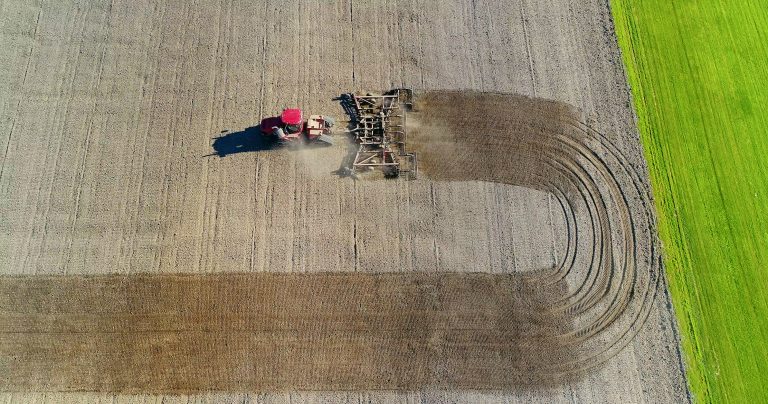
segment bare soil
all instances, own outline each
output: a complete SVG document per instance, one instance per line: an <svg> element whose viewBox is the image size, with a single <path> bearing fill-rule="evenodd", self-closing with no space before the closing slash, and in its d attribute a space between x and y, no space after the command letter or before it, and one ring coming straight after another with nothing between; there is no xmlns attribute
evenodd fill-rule
<svg viewBox="0 0 768 404"><path fill-rule="evenodd" d="M262 273L246 275L147 275L95 277L45 277L4 279L1 286L5 338L0 341L3 390L39 389L170 393L204 391L367 390L403 390L429 388L504 389L558 381L551 371L578 354L566 351L555 337L567 331L565 316L545 309L540 295L514 275L445 273L375 274L354 273L286 274Z"/></svg>
<svg viewBox="0 0 768 404"><path fill-rule="evenodd" d="M599 1L486 3L457 1L432 2L241 3L217 2L155 4L150 2L4 3L0 15L3 87L0 91L0 267L3 304L0 309L0 378L7 401L146 401L146 394L189 392L163 400L244 401L564 401L659 402L688 400L673 316L658 261L649 188L607 4ZM344 91L393 88L480 90L484 93L422 91L409 131L425 175L419 181L356 181L333 174L347 154L346 146L301 151L261 148L247 129L284 107L299 106L309 113L343 115L332 98ZM527 344L525 326L543 341ZM296 323L287 331L280 315Z"/></svg>
<svg viewBox="0 0 768 404"><path fill-rule="evenodd" d="M426 92L416 99L409 140L421 159L423 176L442 181L493 181L545 191L555 195L567 221L567 252L556 266L509 274L419 272L382 274L334 273L173 276L169 275L13 277L0 281L3 332L0 357L5 359L4 388L140 392L172 392L246 390L406 390L435 388L501 389L555 385L577 377L616 354L634 337L656 294L659 276L649 195L643 192L639 176L606 138L583 123L575 110L563 104L517 96L471 92Z"/></svg>

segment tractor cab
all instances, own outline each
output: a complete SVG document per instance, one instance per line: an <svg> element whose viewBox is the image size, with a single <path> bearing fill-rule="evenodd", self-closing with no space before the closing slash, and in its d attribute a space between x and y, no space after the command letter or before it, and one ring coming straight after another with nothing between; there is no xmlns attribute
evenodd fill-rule
<svg viewBox="0 0 768 404"><path fill-rule="evenodd" d="M330 117L319 115L312 115L306 123L301 109L290 108L284 109L279 117L271 117L263 119L260 126L263 136L271 136L282 144L295 145L300 145L307 141L328 145L332 145L333 141L330 135L334 120Z"/></svg>
<svg viewBox="0 0 768 404"><path fill-rule="evenodd" d="M301 139L304 129L303 115L301 109L284 109L282 113L279 117L271 117L263 119L261 123L261 132L267 136L273 136L282 143L292 143Z"/></svg>
<svg viewBox="0 0 768 404"><path fill-rule="evenodd" d="M303 120L302 111L299 109L284 109L281 115L281 122L283 126L285 133L289 135L294 134L300 134L303 130Z"/></svg>

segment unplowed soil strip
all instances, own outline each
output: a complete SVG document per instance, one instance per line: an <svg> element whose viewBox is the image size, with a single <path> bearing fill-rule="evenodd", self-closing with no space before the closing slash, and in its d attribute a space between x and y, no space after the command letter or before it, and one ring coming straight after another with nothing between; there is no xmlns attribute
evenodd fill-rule
<svg viewBox="0 0 768 404"><path fill-rule="evenodd" d="M210 390L354 390L440 388L505 389L517 386L551 384L595 366L613 356L630 341L647 315L657 289L658 275L654 225L646 187L618 149L588 125L578 112L563 104L502 94L436 92L421 94L409 119L409 145L418 152L422 173L434 180L492 181L544 190L555 195L567 223L568 245L561 264L524 273L497 275L473 273L369 273L166 275L35 277L0 277L0 390L82 390L139 392L172 392Z"/></svg>

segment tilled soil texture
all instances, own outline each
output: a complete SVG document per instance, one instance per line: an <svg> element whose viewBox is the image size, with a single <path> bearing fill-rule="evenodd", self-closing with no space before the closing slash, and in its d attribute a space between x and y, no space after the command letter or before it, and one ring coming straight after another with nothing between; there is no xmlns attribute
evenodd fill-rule
<svg viewBox="0 0 768 404"><path fill-rule="evenodd" d="M620 149L594 128L575 108L559 102L542 100L516 95L463 92L436 91L421 94L409 116L409 145L417 152L422 174L437 180L464 181L491 181L541 190L554 195L566 221L566 253L555 266L523 273L527 284L539 289L565 281L569 291L546 303L549 311L568 314L574 326L569 332L557 337L561 347L569 346L580 355L560 364L558 369L569 371L583 369L604 361L626 345L649 314L660 279L656 234L651 198L641 176Z"/></svg>
<svg viewBox="0 0 768 404"><path fill-rule="evenodd" d="M5 337L0 340L1 390L37 389L142 392L332 390L394 390L432 388L502 389L554 381L549 375L578 352L566 352L555 336L568 331L566 315L545 309L541 295L517 276L484 274L364 274L360 273L282 274L259 274L139 276L4 278L0 283L1 326Z"/></svg>
<svg viewBox="0 0 768 404"><path fill-rule="evenodd" d="M3 386L3 390L36 389L107 391L182 392L206 390L403 390L429 388L505 389L513 387L553 384L603 362L625 346L647 315L657 287L658 265L654 259L653 222L648 210L648 197L637 184L637 176L614 146L580 119L578 112L564 104L509 95L466 92L430 92L418 97L410 122L410 141L419 154L423 175L439 180L486 180L533 188L555 194L567 222L567 252L556 266L512 274L440 273L367 274L349 273L219 275L147 275L92 277L7 277L0 281Z"/></svg>
<svg viewBox="0 0 768 404"><path fill-rule="evenodd" d="M464 137L490 142L502 139L476 139L469 129L434 140L436 150L423 150L417 128L411 131L422 158L422 175L415 181L355 180L336 174L349 149L345 145L296 151L268 148L258 137L258 123L287 107L343 118L343 111L333 98L346 91L466 89L524 95L565 102L595 118L591 127L609 138L604 143L565 124L565 129L610 166L626 194L632 220L642 222L645 197L637 195L608 148L614 144L627 158L645 191L649 186L608 3L602 0L528 0L508 1L439 0L231 1L84 0L73 2L8 0L0 6L0 198L0 274L34 281L34 276L74 276L84 289L97 284L90 276L133 276L212 275L268 273L473 273L512 276L511 285L528 285L540 308L573 308L549 317L569 319L556 333L573 364L562 363L556 370L580 375L547 388L463 389L249 391L150 396L107 391L109 379L94 393L61 393L41 380L22 391L0 392L0 401L17 402L408 402L666 402L686 400L685 381L671 307L663 285L644 324L641 293L654 267L644 224L637 224L637 269L624 265L626 233L617 195L601 171L581 172L574 181L588 180L584 187L559 184L563 195L531 179L509 177L525 159L510 160L509 167L493 162L496 150L470 149ZM94 380L106 368L96 359L114 350L83 353L81 380ZM444 164L443 181L429 152L475 164L474 171L459 172ZM2 333L0 340L17 343L56 335ZM117 338L117 334L88 334L85 329L77 335L57 334L63 340ZM558 155L560 161L592 170L590 153L575 159ZM63 310L79 294L69 288L56 298ZM629 299L619 286L630 284L621 274L638 277ZM553 118L581 115L559 104ZM566 273L564 280L549 290L536 288ZM569 171L543 168L542 173L570 177ZM414 113L413 125L436 126ZM625 349L620 348L641 322L643 326ZM487 118L505 121L515 109ZM491 134L501 128L475 122ZM612 257L615 276L603 270ZM143 333L148 340L163 339L159 334ZM178 372L200 375L203 370L183 369ZM583 342L571 333L586 330ZM151 355L163 356L160 343ZM612 246L610 254L596 240ZM522 146L510 140L507 149ZM559 275L547 278L565 263Z"/></svg>

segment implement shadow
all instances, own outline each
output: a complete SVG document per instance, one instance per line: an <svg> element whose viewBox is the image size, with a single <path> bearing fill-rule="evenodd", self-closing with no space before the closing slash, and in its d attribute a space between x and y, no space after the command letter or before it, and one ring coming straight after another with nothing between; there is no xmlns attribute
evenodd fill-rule
<svg viewBox="0 0 768 404"><path fill-rule="evenodd" d="M271 136L264 136L258 126L253 126L237 132L227 133L223 131L221 136L214 138L212 145L214 152L202 157L208 157L213 156L224 157L228 155L247 152L255 152L273 150L278 146L278 142Z"/></svg>

